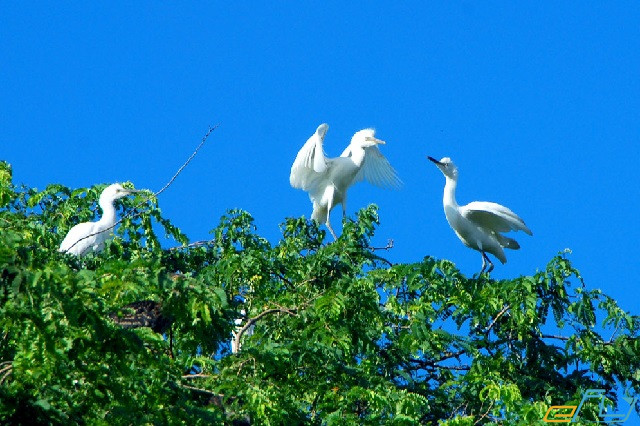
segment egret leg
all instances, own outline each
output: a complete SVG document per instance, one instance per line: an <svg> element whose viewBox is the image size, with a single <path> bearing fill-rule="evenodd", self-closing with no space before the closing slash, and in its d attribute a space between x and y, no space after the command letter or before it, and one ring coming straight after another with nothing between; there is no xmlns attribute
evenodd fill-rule
<svg viewBox="0 0 640 426"><path fill-rule="evenodd" d="M494 265L488 257L485 252L481 252L482 254L483 261L482 268L480 272L481 275L485 270L485 266L486 267L488 262L488 267L486 271L488 275L493 269Z"/></svg>
<svg viewBox="0 0 640 426"><path fill-rule="evenodd" d="M330 214L331 210L334 206L333 201L334 203L333 191L332 191L328 198L327 211L327 216L326 223L325 223L330 232L334 238L334 241L338 239L336 234L332 228L331 226L330 219Z"/></svg>
<svg viewBox="0 0 640 426"><path fill-rule="evenodd" d="M345 193L341 204L342 205L343 221L346 217L346 193Z"/></svg>
<svg viewBox="0 0 640 426"><path fill-rule="evenodd" d="M335 241L336 240L338 239L337 236L332 228L328 218L326 225L332 235Z"/></svg>

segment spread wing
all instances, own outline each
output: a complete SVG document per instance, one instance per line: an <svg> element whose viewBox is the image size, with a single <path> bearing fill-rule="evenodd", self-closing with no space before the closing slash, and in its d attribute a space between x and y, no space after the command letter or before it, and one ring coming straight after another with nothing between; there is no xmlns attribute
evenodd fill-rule
<svg viewBox="0 0 640 426"><path fill-rule="evenodd" d="M523 220L508 208L497 203L476 201L470 203L465 206L460 207L460 212L463 216L482 228L487 229L496 233L521 230L532 236L532 231L527 227Z"/></svg>
<svg viewBox="0 0 640 426"><path fill-rule="evenodd" d="M395 170L381 152L377 146L373 146L364 148L365 154L362 166L355 177L354 182L358 182L364 179L376 186L387 189L397 189L401 187L402 183ZM351 154L351 144L342 152L341 157L349 157Z"/></svg>
<svg viewBox="0 0 640 426"><path fill-rule="evenodd" d="M323 150L323 140L316 131L307 141L299 151L292 166L290 176L290 183L292 187L302 189L308 191L314 188L319 178L325 173L328 168L330 161L326 156Z"/></svg>

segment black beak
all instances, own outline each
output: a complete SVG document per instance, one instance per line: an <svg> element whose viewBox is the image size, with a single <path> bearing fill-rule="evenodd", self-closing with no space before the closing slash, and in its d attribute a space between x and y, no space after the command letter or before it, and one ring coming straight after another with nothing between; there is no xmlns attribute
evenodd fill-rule
<svg viewBox="0 0 640 426"><path fill-rule="evenodd" d="M427 156L428 159L434 163L438 165L442 165L442 163L434 158L430 156Z"/></svg>

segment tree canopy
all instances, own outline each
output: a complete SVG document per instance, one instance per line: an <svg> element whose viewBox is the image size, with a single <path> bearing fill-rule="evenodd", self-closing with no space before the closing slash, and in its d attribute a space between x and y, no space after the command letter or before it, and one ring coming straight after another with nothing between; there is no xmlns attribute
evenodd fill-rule
<svg viewBox="0 0 640 426"><path fill-rule="evenodd" d="M432 424L454 425L540 423L550 405L577 404L587 388L605 389L608 403L623 410L626 402L617 400L621 388L631 395L640 393L640 317L622 310L614 300L585 283L564 252L554 256L543 270L508 280L496 280L487 275L466 277L449 261L426 256L421 262L392 264L370 242L379 219L375 205L360 210L355 219L345 219L342 237L328 244L325 231L303 218L289 218L281 225L282 237L276 245L259 236L249 213L235 209L222 216L209 241L193 243L165 218L152 195L139 194L119 202L120 221L115 238L102 253L81 258L57 252L61 240L73 224L94 219L98 213L97 199L104 185L73 190L54 184L41 191L13 184L10 164L0 164L0 423L179 424ZM580 413L583 419L597 419L597 403L587 403ZM158 234L175 240L175 247L162 247ZM236 336L241 350L233 355L230 342ZM139 317L150 306L153 321Z"/></svg>

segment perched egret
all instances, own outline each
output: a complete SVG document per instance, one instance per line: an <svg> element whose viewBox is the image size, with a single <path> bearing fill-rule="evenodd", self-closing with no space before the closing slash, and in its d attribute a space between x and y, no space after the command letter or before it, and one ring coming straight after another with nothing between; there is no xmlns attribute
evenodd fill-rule
<svg viewBox="0 0 640 426"><path fill-rule="evenodd" d="M112 184L103 190L99 199L99 205L103 212L102 217L96 222L86 222L75 225L69 231L59 247L59 251L73 254L77 256L83 256L91 252L100 252L104 247L105 242L111 235L111 231L116 222L116 211L114 205L114 201L139 191L122 187L120 184Z"/></svg>
<svg viewBox="0 0 640 426"><path fill-rule="evenodd" d="M402 183L396 172L377 147L385 142L376 138L374 129L366 129L356 132L352 138L350 144L338 158L326 158L323 149L323 141L329 126L322 123L299 151L291 169L290 182L292 187L302 189L308 192L313 205L312 219L325 224L335 239L336 235L330 224L330 211L338 204L342 205L343 218L346 216L346 201L348 188L355 183L364 179L377 186L385 188L399 188Z"/></svg>
<svg viewBox="0 0 640 426"><path fill-rule="evenodd" d="M458 169L448 156L439 161L432 157L427 157L445 174L446 182L444 189L443 204L446 217L448 222L460 240L468 247L481 252L483 261L480 273L484 271L488 264L487 272L491 272L494 266L486 253L490 253L496 256L503 264L507 261L503 248L520 249L518 242L501 234L503 232L522 230L532 236L531 230L525 225L524 221L508 208L495 203L475 201L463 206L458 205L455 198L455 193L458 177Z"/></svg>

